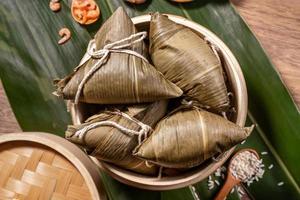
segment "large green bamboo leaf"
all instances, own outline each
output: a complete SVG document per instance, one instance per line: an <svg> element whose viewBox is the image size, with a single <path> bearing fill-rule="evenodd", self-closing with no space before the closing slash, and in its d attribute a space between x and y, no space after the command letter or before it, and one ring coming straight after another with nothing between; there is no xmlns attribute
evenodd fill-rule
<svg viewBox="0 0 300 200"><path fill-rule="evenodd" d="M184 16L205 26L217 34L231 49L240 63L247 83L249 94L249 123L259 124L257 129L243 146L252 147L260 151L269 151L269 155L265 159L266 166L272 163L275 167L271 170L267 170L264 179L258 183L252 185L249 189L257 199L264 199L268 197L275 199L282 199L287 196L291 199L299 199L300 162L297 158L300 152L296 145L300 142L300 120L299 113L289 94L257 40L246 25L227 0L213 1L204 0L184 5L170 3L164 0L153 0L141 6L130 6L119 0L98 0L102 14L102 20L87 28L80 26L71 19L69 8L70 2L64 0L62 12L55 14L49 10L47 1L31 0L33 1L1 0L0 8L0 76L17 119L24 131L46 131L61 135L69 122L69 116L62 101L51 95L53 90L52 79L62 77L74 68L84 53L87 43L103 21L119 6L124 6L131 16L135 16L149 12L157 11ZM124 185L103 174L106 188L111 199L195 199L195 194L192 194L190 187L161 193L141 190ZM60 28L66 26L72 30L72 40L62 46L55 44L59 38L57 33ZM195 185L196 193L202 199L211 199L219 189L208 191L205 181ZM281 188L276 185L281 180L285 183Z"/></svg>

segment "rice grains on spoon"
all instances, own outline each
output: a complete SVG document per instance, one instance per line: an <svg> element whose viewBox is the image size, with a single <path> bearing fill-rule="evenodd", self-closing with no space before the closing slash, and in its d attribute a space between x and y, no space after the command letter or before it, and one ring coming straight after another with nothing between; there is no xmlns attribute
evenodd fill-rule
<svg viewBox="0 0 300 200"><path fill-rule="evenodd" d="M239 151L234 155L230 161L228 169L228 174L224 185L215 198L215 200L224 200L229 193L235 185L239 184L241 182L247 183L248 185L250 184L255 180L257 180L263 176L264 172L262 161L259 157L258 153L255 150L251 149L244 149Z"/></svg>
<svg viewBox="0 0 300 200"><path fill-rule="evenodd" d="M264 171L262 167L264 167L262 163L262 160L259 160L257 156L252 152L248 151L244 151L240 153L231 161L231 162L229 170L235 178L240 180L243 182L247 183L248 185L252 183L254 180L258 180L258 178L262 178Z"/></svg>

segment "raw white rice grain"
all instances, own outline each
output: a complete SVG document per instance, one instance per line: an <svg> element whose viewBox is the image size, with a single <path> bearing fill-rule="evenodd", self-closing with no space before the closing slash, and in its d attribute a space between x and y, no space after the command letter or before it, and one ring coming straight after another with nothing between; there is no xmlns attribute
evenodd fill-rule
<svg viewBox="0 0 300 200"><path fill-rule="evenodd" d="M273 168L273 164L269 165L268 169L272 169Z"/></svg>
<svg viewBox="0 0 300 200"><path fill-rule="evenodd" d="M241 196L245 194L241 188L242 187L238 187L238 190L237 188L239 195L240 193L240 197Z"/></svg>
<svg viewBox="0 0 300 200"><path fill-rule="evenodd" d="M221 168L219 168L215 171L214 175L219 177L220 175L221 177Z"/></svg>
<svg viewBox="0 0 300 200"><path fill-rule="evenodd" d="M262 163L262 159L259 160L256 155L249 151L245 151L243 152L242 152L238 155L231 161L230 170L233 176L243 182L247 183L248 187L254 180L258 181L263 176L264 172L264 166Z"/></svg>
<svg viewBox="0 0 300 200"><path fill-rule="evenodd" d="M284 182L281 182L277 183L277 186L281 186L284 185Z"/></svg>

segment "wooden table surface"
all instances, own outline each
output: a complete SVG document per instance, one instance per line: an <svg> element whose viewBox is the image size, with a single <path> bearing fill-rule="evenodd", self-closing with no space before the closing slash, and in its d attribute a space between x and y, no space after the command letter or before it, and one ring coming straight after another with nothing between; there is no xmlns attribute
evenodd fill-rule
<svg viewBox="0 0 300 200"><path fill-rule="evenodd" d="M295 0L231 0L257 37L265 49L281 76L284 83L286 84L298 106L300 106L300 0ZM10 107L2 86L0 83L0 133L16 132L21 130L20 129Z"/></svg>

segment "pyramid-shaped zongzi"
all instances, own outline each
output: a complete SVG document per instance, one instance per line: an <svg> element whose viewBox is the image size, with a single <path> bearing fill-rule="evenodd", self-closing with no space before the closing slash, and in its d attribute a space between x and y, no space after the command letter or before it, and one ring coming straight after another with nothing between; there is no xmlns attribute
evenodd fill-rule
<svg viewBox="0 0 300 200"><path fill-rule="evenodd" d="M99 122L114 122L123 127L134 131L138 131L142 128L138 124L119 114L118 113L107 110L91 117L84 123L80 125L69 125L66 134L66 138L70 141L79 145L85 148L89 154L97 158L114 164L126 169L145 174L154 174L158 171L156 165L147 166L144 161L131 155L133 150L138 144L138 135L131 135L118 128L108 124L104 124L88 129L86 128ZM166 114L167 108L167 101L160 101L145 105L134 105L128 106L127 111L124 111L127 115L139 121L152 127L154 127L159 120ZM77 137L76 133L82 129L87 129L83 138Z"/></svg>
<svg viewBox="0 0 300 200"><path fill-rule="evenodd" d="M229 99L227 94L227 90L223 76L223 72L220 61L216 55L205 40L188 28L171 21L168 17L158 13L154 13L151 18L149 39L150 41L150 54L155 67L164 74L166 78L174 83L182 89L188 100L193 100L204 107L217 111L225 111L229 105Z"/></svg>
<svg viewBox="0 0 300 200"><path fill-rule="evenodd" d="M222 153L237 144L246 139L252 131L253 127L243 128L215 114L194 107L180 110L171 114L159 122L151 136L145 140L142 144L135 149L134 154L138 157L162 166L173 168L187 168L197 166L218 153Z"/></svg>
<svg viewBox="0 0 300 200"><path fill-rule="evenodd" d="M104 61L100 68L95 71L85 83L79 97L79 101L89 103L109 104L128 103L151 102L158 100L171 98L180 96L182 93L181 89L171 82L165 79L163 75L159 72L149 63L137 56L127 53L111 52ZM107 45L129 37L138 32L133 23L121 6L113 14L102 26L95 36L95 50L101 50ZM70 75L61 80L56 82L57 89L56 93L66 99L74 99L80 83L91 69L99 60L99 58L91 57L88 61L78 68ZM135 52L146 58L148 57L147 53L147 49L144 41L140 41L131 45L125 49L130 50Z"/></svg>

